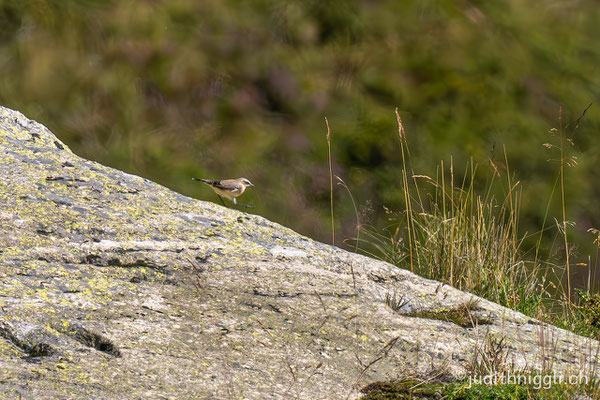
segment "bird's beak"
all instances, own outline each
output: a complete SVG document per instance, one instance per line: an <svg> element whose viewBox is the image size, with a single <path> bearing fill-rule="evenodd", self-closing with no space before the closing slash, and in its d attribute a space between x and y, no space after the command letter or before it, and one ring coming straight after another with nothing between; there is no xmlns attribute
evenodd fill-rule
<svg viewBox="0 0 600 400"><path fill-rule="evenodd" d="M254 187L255 185L251 183L250 182L249 186Z"/></svg>

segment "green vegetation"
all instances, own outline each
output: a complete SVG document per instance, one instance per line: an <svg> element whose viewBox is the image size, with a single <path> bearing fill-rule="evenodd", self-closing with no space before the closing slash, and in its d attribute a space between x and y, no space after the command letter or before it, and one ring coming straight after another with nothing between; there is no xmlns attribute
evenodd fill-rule
<svg viewBox="0 0 600 400"><path fill-rule="evenodd" d="M465 381L449 383L423 381L411 379L387 382L376 382L368 385L361 389L363 395L359 400L382 400L427 399L462 400L500 400L504 399L519 400L540 400L571 399L575 394L586 393L592 395L596 393L587 391L581 392L576 387L562 383L555 383L547 384L541 379L535 385L533 376L531 382L525 385L519 385L511 383L492 385Z"/></svg>
<svg viewBox="0 0 600 400"><path fill-rule="evenodd" d="M148 1L80 0L1 0L0 5L0 102L46 124L79 155L140 175L196 198L218 201L211 192L191 181L190 177L250 177L258 189L249 195L257 213L328 243L331 239L329 187L325 115L331 127L333 172L345 181L365 215L362 221L381 228L387 219L384 209L401 210L405 207L401 184L401 159L392 111L398 107L409 132L415 172L432 176L440 159L459 170L474 160L476 188L484 185L489 173L488 158L501 163L503 145L522 192L519 222L524 232L538 232L547 207L536 199L551 193L557 173L546 160L555 156L541 146L548 141L546 131L556 125L561 103L564 107L563 124L572 126L584 108L598 97L600 49L596 43L600 10L594 1L514 0L457 2L452 0L364 1L318 0L297 1L169 0ZM581 157L577 168L566 170L567 220L577 223L568 232L575 245L572 263L586 262L590 247L586 229L600 226L596 166L600 145L596 139L600 110L593 105L578 131L572 151ZM342 188L334 187L337 243L354 235L353 206ZM551 202L548 220L561 215L560 202ZM541 251L551 253L552 241L543 241Z"/></svg>
<svg viewBox="0 0 600 400"><path fill-rule="evenodd" d="M472 302L463 304L451 309L429 310L424 310L413 312L403 314L403 315L421 318L433 319L451 322L465 328L477 326L490 323L489 319L478 317L471 312L477 309L477 303Z"/></svg>
<svg viewBox="0 0 600 400"><path fill-rule="evenodd" d="M580 301L573 311L573 325L575 325L575 330L584 335L600 340L600 294L596 293L587 293L577 289L575 291L579 297Z"/></svg>
<svg viewBox="0 0 600 400"><path fill-rule="evenodd" d="M429 383L424 385L415 380L404 380L406 381L377 382L367 385L361 391L366 394L360 399L367 400L387 400L421 398L435 398L440 396L443 390L443 386L439 384L433 384Z"/></svg>

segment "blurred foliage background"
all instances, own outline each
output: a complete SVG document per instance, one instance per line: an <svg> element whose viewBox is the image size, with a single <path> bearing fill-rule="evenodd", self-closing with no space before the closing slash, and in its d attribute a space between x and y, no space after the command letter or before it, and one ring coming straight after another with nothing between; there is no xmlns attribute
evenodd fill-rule
<svg viewBox="0 0 600 400"><path fill-rule="evenodd" d="M578 165L566 170L568 219L576 224L570 233L579 247L574 256L585 263L593 248L589 227L600 227L599 141L600 108L593 104L575 131L575 121L589 104L597 102L600 91L600 10L595 0L252 0L0 0L0 103L46 125L79 155L153 180L192 197L218 202L213 192L190 177L218 178L246 176L255 183L242 202L256 205L252 211L319 240L330 242L329 179L325 116L331 127L334 173L345 181L360 208L361 222L384 230L389 222L383 206L398 212L404 209L400 148L394 110L397 106L404 122L415 172L434 176L440 159L448 166L452 156L455 172L461 177L470 159L479 164L477 178L483 187L491 172L489 158L504 169L504 146L511 174L522 183L522 233L539 231L558 171L557 152L542 145L553 140L548 130L562 126L574 141L568 156L578 156ZM356 217L346 189L334 186L336 244L356 235ZM556 194L549 213L560 220L560 199Z"/></svg>

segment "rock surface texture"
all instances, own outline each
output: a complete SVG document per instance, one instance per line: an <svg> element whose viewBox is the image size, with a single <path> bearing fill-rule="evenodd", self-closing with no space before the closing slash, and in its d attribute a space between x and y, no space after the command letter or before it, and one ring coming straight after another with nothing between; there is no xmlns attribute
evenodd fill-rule
<svg viewBox="0 0 600 400"><path fill-rule="evenodd" d="M455 377L463 376L496 349L503 365L515 369L548 367L559 373L590 371L598 343L551 326L543 326L523 315L443 284L422 278L388 264L311 240L264 218L183 196L155 183L78 157L45 127L10 109L0 109L0 399L356 399L360 388L372 382L422 374ZM443 317L467 308L469 324Z"/></svg>

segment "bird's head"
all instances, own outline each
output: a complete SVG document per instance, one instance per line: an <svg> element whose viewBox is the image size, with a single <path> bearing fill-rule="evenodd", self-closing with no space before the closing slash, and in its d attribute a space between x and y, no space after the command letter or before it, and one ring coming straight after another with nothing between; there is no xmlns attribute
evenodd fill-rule
<svg viewBox="0 0 600 400"><path fill-rule="evenodd" d="M253 187L254 185L254 183L253 185L251 181L246 178L240 178L240 182L245 186Z"/></svg>

